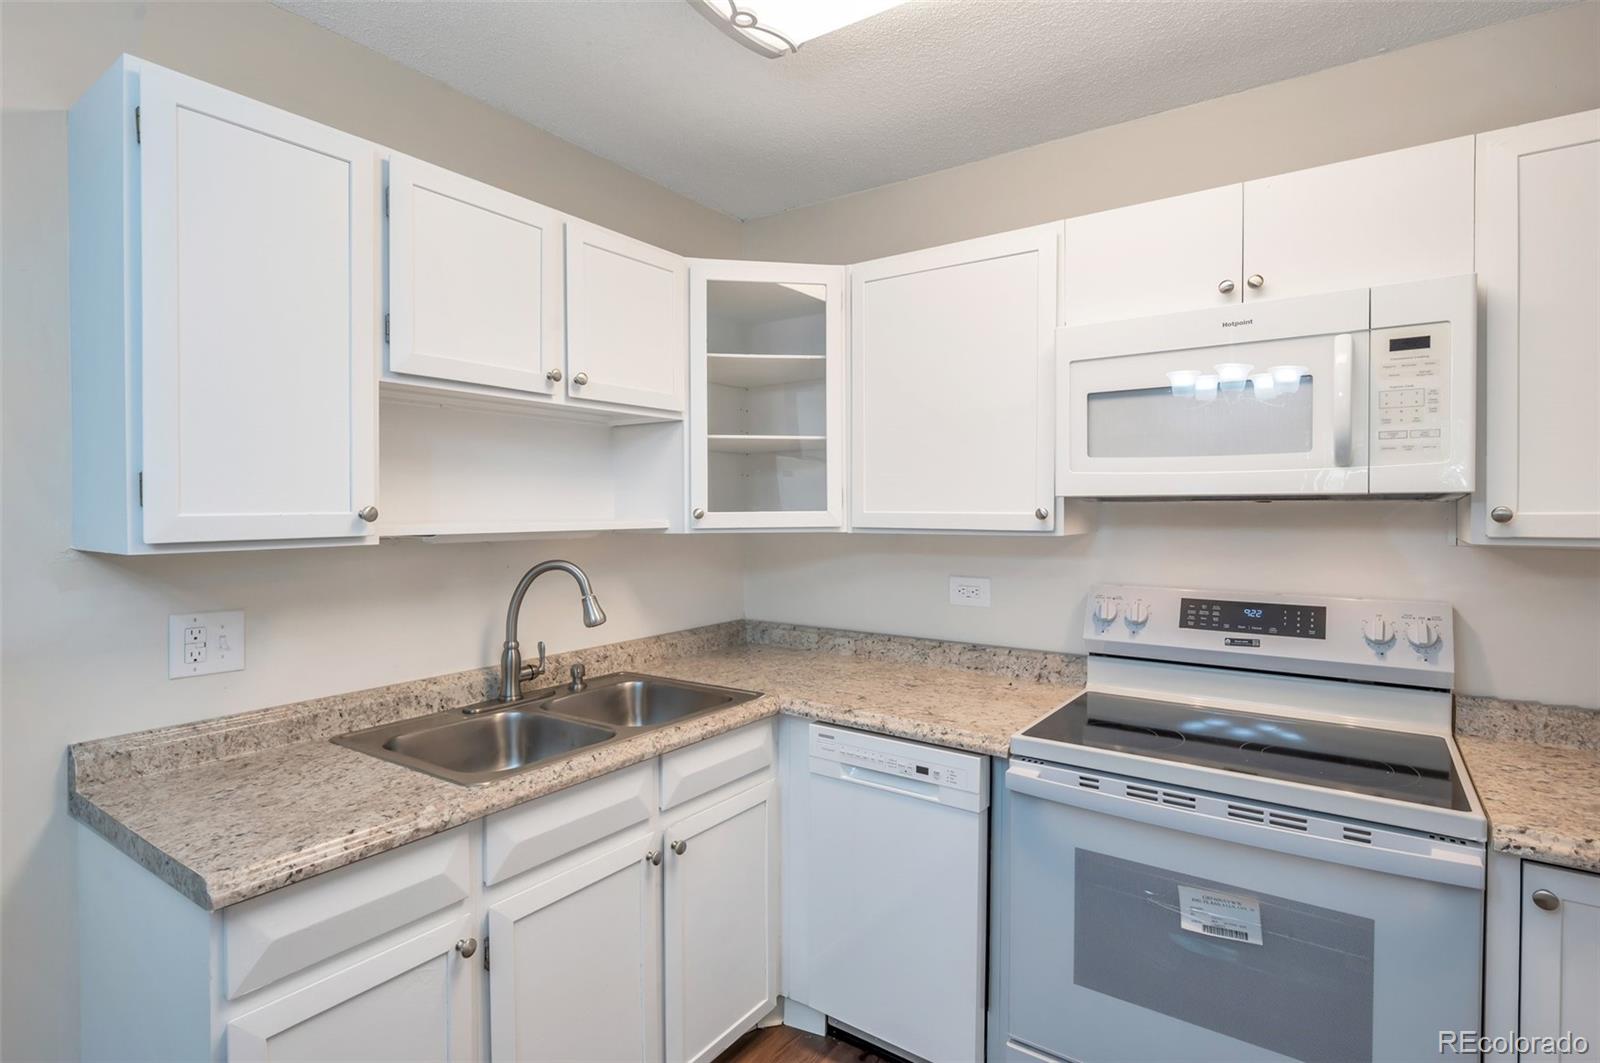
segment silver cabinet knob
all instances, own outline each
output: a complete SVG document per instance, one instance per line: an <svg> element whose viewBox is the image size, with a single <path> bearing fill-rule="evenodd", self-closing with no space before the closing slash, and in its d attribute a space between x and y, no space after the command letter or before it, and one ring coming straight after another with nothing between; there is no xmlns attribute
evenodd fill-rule
<svg viewBox="0 0 1600 1063"><path fill-rule="evenodd" d="M358 517L363 521L369 523L375 522L378 518L379 512L375 506L369 505L358 511Z"/></svg>
<svg viewBox="0 0 1600 1063"><path fill-rule="evenodd" d="M466 938L458 941L455 946L455 949L462 958L469 958L474 955L477 950L478 944L475 938Z"/></svg>
<svg viewBox="0 0 1600 1063"><path fill-rule="evenodd" d="M705 518L706 513L705 509L697 507L692 512L692 516L697 520Z"/></svg>
<svg viewBox="0 0 1600 1063"><path fill-rule="evenodd" d="M1544 911L1556 911L1560 906L1560 898L1551 891L1546 889L1540 889L1533 892L1531 898L1535 906Z"/></svg>
<svg viewBox="0 0 1600 1063"><path fill-rule="evenodd" d="M1252 274L1247 278L1246 283L1251 289L1261 289L1264 285L1264 277L1259 274Z"/></svg>
<svg viewBox="0 0 1600 1063"><path fill-rule="evenodd" d="M1513 519L1514 513L1510 508L1503 506L1493 507L1490 513L1490 517L1494 522L1503 524L1508 523Z"/></svg>
<svg viewBox="0 0 1600 1063"><path fill-rule="evenodd" d="M645 856L645 861L654 866L660 866L662 859L662 853L658 850L649 850Z"/></svg>
<svg viewBox="0 0 1600 1063"><path fill-rule="evenodd" d="M547 372L546 376L547 380L553 383L563 380L563 374L561 368L554 368Z"/></svg>
<svg viewBox="0 0 1600 1063"><path fill-rule="evenodd" d="M686 841L680 839L672 842L670 847L675 854L681 856L685 853L687 848Z"/></svg>
<svg viewBox="0 0 1600 1063"><path fill-rule="evenodd" d="M1038 520L1047 520L1049 517L1049 511L1043 507L1035 509L1035 515Z"/></svg>
<svg viewBox="0 0 1600 1063"><path fill-rule="evenodd" d="M1223 279L1217 286L1219 292L1223 294L1231 293L1235 288L1235 284L1233 280L1229 279Z"/></svg>
<svg viewBox="0 0 1600 1063"><path fill-rule="evenodd" d="M585 385L589 382L589 378L587 372L579 371L573 377L572 383L580 386Z"/></svg>

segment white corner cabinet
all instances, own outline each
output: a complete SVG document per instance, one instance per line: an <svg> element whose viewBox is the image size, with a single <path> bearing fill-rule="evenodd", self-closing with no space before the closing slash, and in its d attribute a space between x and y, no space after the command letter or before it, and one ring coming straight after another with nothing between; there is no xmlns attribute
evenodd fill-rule
<svg viewBox="0 0 1600 1063"><path fill-rule="evenodd" d="M689 320L690 372L690 527L695 530L838 529L844 525L844 305L846 277L845 267L735 261L696 260L690 263Z"/></svg>
<svg viewBox="0 0 1600 1063"><path fill-rule="evenodd" d="M852 529L1050 533L1059 529L1054 484L1054 333L1061 224L1056 223L877 260L850 267L850 512Z"/></svg>
<svg viewBox="0 0 1600 1063"><path fill-rule="evenodd" d="M778 829L773 720L765 720L215 912L205 912L85 827L79 827L82 1048L85 1058L164 1060L516 1061L706 1063L775 1008L778 1000Z"/></svg>
<svg viewBox="0 0 1600 1063"><path fill-rule="evenodd" d="M1600 313L1600 111L1591 111L1480 135L1477 139L1477 267L1484 318L1480 422L1481 491L1460 504L1463 540L1483 544L1600 546Z"/></svg>
<svg viewBox="0 0 1600 1063"><path fill-rule="evenodd" d="M1060 324L1072 325L1183 311L1270 298L1284 298L1472 273L1474 261L1474 137L1467 136L1069 219L1064 226L1060 305Z"/></svg>

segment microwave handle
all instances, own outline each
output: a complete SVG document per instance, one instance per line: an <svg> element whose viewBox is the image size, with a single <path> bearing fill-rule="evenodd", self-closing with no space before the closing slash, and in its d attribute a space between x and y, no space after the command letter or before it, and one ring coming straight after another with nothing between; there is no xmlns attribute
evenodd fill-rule
<svg viewBox="0 0 1600 1063"><path fill-rule="evenodd" d="M1333 372L1333 445L1335 466L1348 467L1351 463L1353 424L1353 338L1350 333L1334 335Z"/></svg>

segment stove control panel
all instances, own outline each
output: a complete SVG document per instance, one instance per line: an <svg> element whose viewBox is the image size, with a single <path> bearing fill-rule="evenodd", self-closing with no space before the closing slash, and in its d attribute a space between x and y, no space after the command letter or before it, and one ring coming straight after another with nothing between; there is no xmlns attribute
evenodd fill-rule
<svg viewBox="0 0 1600 1063"><path fill-rule="evenodd" d="M1083 634L1092 653L1386 682L1445 689L1453 685L1453 614L1447 603L1106 584L1090 588Z"/></svg>

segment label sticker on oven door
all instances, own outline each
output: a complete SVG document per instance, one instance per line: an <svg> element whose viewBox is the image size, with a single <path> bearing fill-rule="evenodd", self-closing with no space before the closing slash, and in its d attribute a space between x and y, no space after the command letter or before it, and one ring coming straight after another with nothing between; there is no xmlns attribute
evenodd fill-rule
<svg viewBox="0 0 1600 1063"><path fill-rule="evenodd" d="M1257 945L1263 944L1259 903L1255 898L1195 887L1178 886L1180 928L1214 938Z"/></svg>

